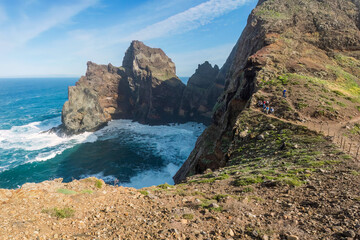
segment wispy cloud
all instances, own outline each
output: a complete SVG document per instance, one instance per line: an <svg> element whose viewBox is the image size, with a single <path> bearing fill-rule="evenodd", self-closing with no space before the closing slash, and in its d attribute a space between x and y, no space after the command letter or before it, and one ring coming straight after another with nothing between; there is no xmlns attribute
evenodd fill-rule
<svg viewBox="0 0 360 240"><path fill-rule="evenodd" d="M152 39L175 34L180 34L197 28L207 24L216 18L249 2L249 0L210 0L177 14L170 17L164 20L149 26L123 39L123 40L127 41L135 39L146 40Z"/></svg>
<svg viewBox="0 0 360 240"><path fill-rule="evenodd" d="M7 14L3 6L0 6L0 24L6 21L8 18Z"/></svg>
<svg viewBox="0 0 360 240"><path fill-rule="evenodd" d="M80 12L97 3L98 0L77 0L70 3L72 4L56 5L52 6L41 14L34 16L29 17L26 13L22 13L22 18L18 20L15 20L5 28L0 29L0 50L8 50L23 44L36 37L42 33L58 25L67 21ZM0 11L0 21L1 19L1 9Z"/></svg>
<svg viewBox="0 0 360 240"><path fill-rule="evenodd" d="M213 64L222 65L231 50L233 40L220 43L216 42L216 38L201 46L203 50L195 51L198 39L193 41L190 35L199 36L194 30L213 22L217 19L226 19L228 13L241 7L247 3L253 3L257 0L149 0L122 11L123 0L115 3L111 0L63 0L59 1L37 0L18 0L18 4L5 6L4 17L5 22L1 25L1 3L0 7L0 56L0 76L26 74L31 75L75 73L81 75L86 69L86 61L91 60L98 63L106 63L110 62L116 65L121 65L123 55L131 40L140 40L153 47L161 47L175 62L180 75L184 76L192 74L199 63L208 60ZM182 38L181 47L172 45L174 39ZM103 17L107 14L98 25L94 20L97 17ZM247 18L240 14L237 19ZM113 10L105 9L112 7L119 7ZM190 34L177 35L188 32ZM92 8L85 12L87 8ZM218 45L228 43L228 45Z"/></svg>
<svg viewBox="0 0 360 240"><path fill-rule="evenodd" d="M158 13L154 14L154 11L145 11L141 19L136 18L123 23L111 26L101 29L88 30L82 29L70 32L69 34L71 41L76 40L81 45L77 48L76 53L83 54L89 54L104 51L105 48L125 44L127 45L131 40L138 40L145 41L155 39L160 39L174 35L184 33L198 28L212 22L213 20L254 0L209 0L202 3L198 4L183 11L175 14L160 21L158 21L142 29L136 29L140 24L140 26L144 24L144 19L151 18L156 18L156 14L162 15L161 11ZM168 4L160 3L165 8L175 8L174 4ZM162 7L157 5L161 2L157 2L152 5L154 9ZM178 3L185 0L173 0ZM149 13L155 16L148 16ZM142 9L146 8L144 5Z"/></svg>

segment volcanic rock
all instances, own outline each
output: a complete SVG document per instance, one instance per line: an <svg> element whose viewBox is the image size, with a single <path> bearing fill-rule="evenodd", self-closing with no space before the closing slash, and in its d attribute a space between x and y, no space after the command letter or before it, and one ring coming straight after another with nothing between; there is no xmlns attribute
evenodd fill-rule
<svg viewBox="0 0 360 240"><path fill-rule="evenodd" d="M204 172L207 168L215 169L225 166L231 153L231 142L236 143L234 136L243 130L246 124L241 121L242 112L249 108L255 111L260 111L255 103L259 101L270 100L270 104L275 107L275 113L278 118L295 121L300 117L309 119L313 117L334 120L342 118L352 118L358 112L356 105L350 102L351 98L358 98L358 94L349 92L340 82L348 82L358 89L360 73L359 69L360 49L359 13L360 1L356 0L310 1L306 0L260 0L248 19L247 25L219 74L225 78L225 90L214 107L213 124L207 128L199 138L193 151L188 159L174 177L175 182L180 182L188 176ZM320 91L329 93L333 99L343 106L335 109L324 107L314 95ZM288 89L289 93L286 98L281 97L283 89ZM335 86L342 91L331 95ZM318 86L315 81L322 82ZM342 98L338 96L347 96Z"/></svg>
<svg viewBox="0 0 360 240"><path fill-rule="evenodd" d="M105 65L98 65L88 61L86 75L81 77L75 86L69 87L68 101L64 104L62 114L62 124L61 129L68 134L75 134L87 131L94 131L100 129L113 119L130 119L147 124L156 124L177 123L191 121L209 123L211 118L213 106L223 89L223 81L216 78L220 69L216 66L212 67L208 62L204 63L190 79L187 88L176 75L175 65L172 61L161 49L149 47L139 41L133 41L125 54L122 67L115 67L111 64Z"/></svg>

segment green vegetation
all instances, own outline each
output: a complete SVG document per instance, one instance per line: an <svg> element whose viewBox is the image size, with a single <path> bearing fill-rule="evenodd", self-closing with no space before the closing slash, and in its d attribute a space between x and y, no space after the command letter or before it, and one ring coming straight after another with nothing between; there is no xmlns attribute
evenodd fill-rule
<svg viewBox="0 0 360 240"><path fill-rule="evenodd" d="M284 178L282 181L287 184L291 186L298 187L296 186L300 186L304 183L303 182L295 178Z"/></svg>
<svg viewBox="0 0 360 240"><path fill-rule="evenodd" d="M144 196L148 196L149 194L149 192L145 190L139 190L138 192L144 195Z"/></svg>
<svg viewBox="0 0 360 240"><path fill-rule="evenodd" d="M57 192L60 193L67 195L71 195L78 194L80 193L75 191L74 190L64 189L57 189ZM93 192L94 191L87 189L85 189L80 192L82 194L92 194Z"/></svg>
<svg viewBox="0 0 360 240"><path fill-rule="evenodd" d="M278 76L278 79L282 84L283 85L285 86L288 85L289 81L289 79L288 75L281 75L283 76Z"/></svg>
<svg viewBox="0 0 360 240"><path fill-rule="evenodd" d="M215 180L215 178L208 178L210 179L206 179L195 181L197 183L213 183Z"/></svg>
<svg viewBox="0 0 360 240"><path fill-rule="evenodd" d="M194 218L194 215L189 213L187 214L183 214L182 218L184 219L191 220Z"/></svg>
<svg viewBox="0 0 360 240"><path fill-rule="evenodd" d="M233 184L235 186L245 186L254 184L258 183L262 183L264 181L261 177L257 176L251 176L247 177L242 177L234 181Z"/></svg>
<svg viewBox="0 0 360 240"><path fill-rule="evenodd" d="M101 189L103 184L102 181L97 179L95 182L95 187L100 189L100 187Z"/></svg>
<svg viewBox="0 0 360 240"><path fill-rule="evenodd" d="M345 94L338 90L333 90L333 94L334 93L338 96L343 96L341 97L347 96Z"/></svg>
<svg viewBox="0 0 360 240"><path fill-rule="evenodd" d="M230 176L225 173L223 173L218 176L220 177L216 177L215 180L224 180L229 178Z"/></svg>
<svg viewBox="0 0 360 240"><path fill-rule="evenodd" d="M259 17L261 17L267 19L279 19L279 20L283 19L287 19L289 17L283 13L277 12L273 10L264 9L260 9L260 10L255 12L255 15Z"/></svg>
<svg viewBox="0 0 360 240"><path fill-rule="evenodd" d="M354 125L354 127L349 131L353 134L356 135L360 135L360 124L358 123Z"/></svg>
<svg viewBox="0 0 360 240"><path fill-rule="evenodd" d="M297 102L296 104L295 102L295 107L299 110L300 110L309 106L309 105L303 102Z"/></svg>
<svg viewBox="0 0 360 240"><path fill-rule="evenodd" d="M243 193L247 193L255 191L254 190L254 189L250 187L245 187L242 191Z"/></svg>
<svg viewBox="0 0 360 240"><path fill-rule="evenodd" d="M69 207L59 208L54 207L56 208L47 209L43 209L42 212L50 215L54 217L61 218L69 218L74 216L75 210Z"/></svg>
<svg viewBox="0 0 360 240"><path fill-rule="evenodd" d="M172 185L170 185L166 183L164 184L158 185L157 187L161 189L165 189L174 188L174 186Z"/></svg>
<svg viewBox="0 0 360 240"><path fill-rule="evenodd" d="M81 193L88 194L92 194L93 192L94 191L87 189L85 189L81 191Z"/></svg>
<svg viewBox="0 0 360 240"><path fill-rule="evenodd" d="M57 189L57 192L60 193L67 195L71 195L79 193L77 192L72 190L66 189Z"/></svg>
<svg viewBox="0 0 360 240"><path fill-rule="evenodd" d="M219 202L220 201L223 199L227 198L229 196L226 194L218 194L214 196L211 198Z"/></svg>
<svg viewBox="0 0 360 240"><path fill-rule="evenodd" d="M191 195L196 196L204 196L205 194L201 192L197 191L195 191L191 193Z"/></svg>
<svg viewBox="0 0 360 240"><path fill-rule="evenodd" d="M342 107L346 107L346 104L345 104L341 102L336 102L336 104Z"/></svg>

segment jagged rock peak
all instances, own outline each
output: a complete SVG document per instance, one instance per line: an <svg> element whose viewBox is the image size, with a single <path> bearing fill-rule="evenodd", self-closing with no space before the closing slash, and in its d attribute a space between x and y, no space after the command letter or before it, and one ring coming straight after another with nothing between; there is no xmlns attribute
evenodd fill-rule
<svg viewBox="0 0 360 240"><path fill-rule="evenodd" d="M152 76L160 80L167 80L173 78L177 78L176 73L176 69L175 65L172 61L161 49L157 48L153 48L146 46L143 42L139 41L132 41L131 45L127 50L124 57L122 66L129 72L137 76L145 76L151 72Z"/></svg>
<svg viewBox="0 0 360 240"><path fill-rule="evenodd" d="M194 86L207 89L206 88L210 87L211 84L215 82L215 79L219 72L219 68L216 64L213 68L212 65L207 61L206 60L203 64L199 64L194 74L190 77L188 82L188 86Z"/></svg>

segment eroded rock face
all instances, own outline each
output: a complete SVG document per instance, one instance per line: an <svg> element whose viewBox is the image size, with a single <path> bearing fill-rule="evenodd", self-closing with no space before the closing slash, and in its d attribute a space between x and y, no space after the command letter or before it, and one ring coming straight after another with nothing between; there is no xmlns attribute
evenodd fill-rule
<svg viewBox="0 0 360 240"><path fill-rule="evenodd" d="M194 74L190 77L188 81L187 86L184 92L181 104L180 115L191 121L197 121L208 122L211 120L212 112L214 106L218 98L222 92L224 87L224 78L218 78L219 72L219 68L216 64L213 68L210 63L206 61L206 62L198 66L198 68Z"/></svg>
<svg viewBox="0 0 360 240"><path fill-rule="evenodd" d="M332 92L332 88L325 84L317 90L318 86L314 84L314 80L326 81L342 89L345 95L357 96L338 85L339 80L360 84L358 80L360 73L355 66L359 64L360 55L359 6L359 0L335 0L331 1L309 0L260 0L257 6L249 16L247 25L238 41L219 74L225 77L225 89L214 108L213 123L198 140L195 148L188 159L174 177L175 182L180 182L190 175L203 172L208 168L214 169L227 165L231 143L237 142L234 135L241 122L237 121L246 107L254 108L256 104L251 104L251 100L268 99L276 106L276 117L297 121L300 116L311 118L311 109L318 108L320 113L331 116L335 114L347 116L348 112L354 111L354 105L348 101L342 109L330 111L322 111L322 105L310 90ZM289 88L294 81L294 89L284 102L281 95L282 88ZM298 107L299 101L303 101L304 106L311 106L305 110Z"/></svg>
<svg viewBox="0 0 360 240"><path fill-rule="evenodd" d="M216 76L219 71L217 66L213 68L209 63L202 64L190 80L187 88L176 75L175 65L171 60L161 49L151 48L138 41L133 41L125 54L122 67L115 67L111 65L98 65L88 61L86 75L80 78L76 85L69 88L69 100L64 104L62 114L62 129L69 134L80 133L86 131L94 131L104 126L109 121L113 119L132 119L141 123L152 124L162 124L176 122L196 121L205 123L210 121L213 106L223 89L223 83L216 83Z"/></svg>
<svg viewBox="0 0 360 240"><path fill-rule="evenodd" d="M124 71L120 68L116 68L111 65L98 65L88 61L86 75L81 77L75 86L70 86L68 90L68 101L64 104L62 112L62 122L66 132L69 133L78 133L86 131L94 131L105 125L107 121L111 120L115 116L120 113L122 109L119 109L118 98L118 88L121 78L120 72L124 75Z"/></svg>
<svg viewBox="0 0 360 240"><path fill-rule="evenodd" d="M171 122L177 120L180 104L178 99L181 99L185 86L175 74L175 64L165 54L161 49L157 49L151 48L138 41L133 41L126 52L123 62L123 67L115 67L111 65L98 65L88 61L86 75L80 78L75 87L69 87L69 99L64 105L62 113L62 120L66 133L78 133L86 131L93 131L102 127L109 121L113 119L133 119L143 123L157 124Z"/></svg>

